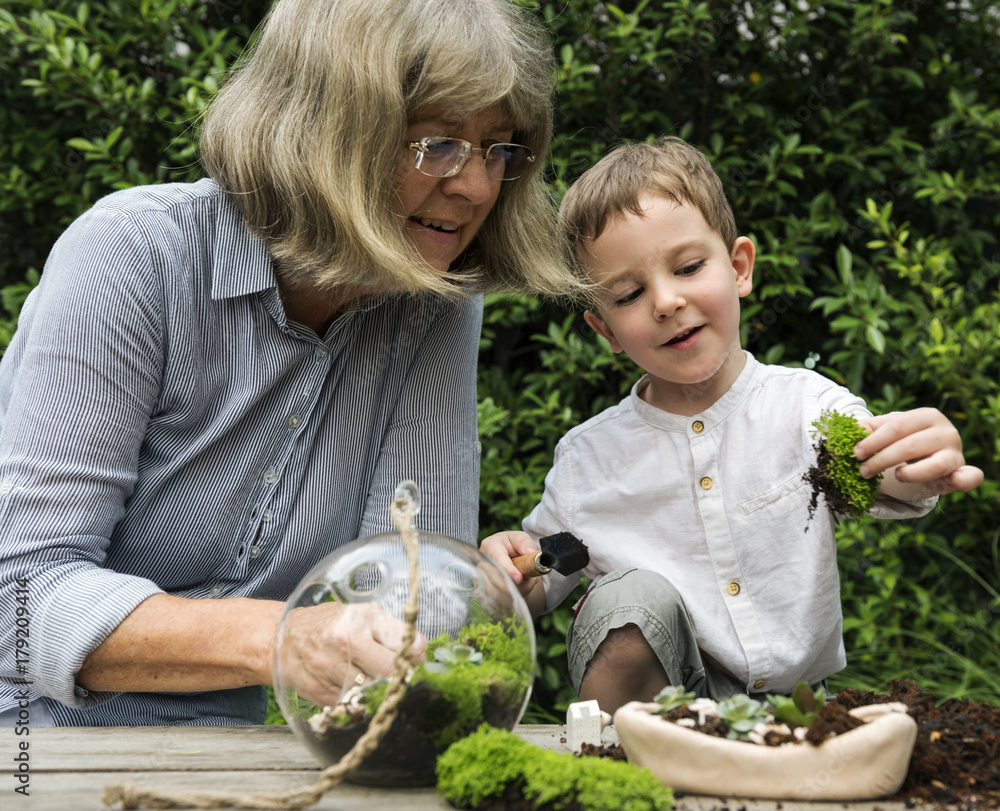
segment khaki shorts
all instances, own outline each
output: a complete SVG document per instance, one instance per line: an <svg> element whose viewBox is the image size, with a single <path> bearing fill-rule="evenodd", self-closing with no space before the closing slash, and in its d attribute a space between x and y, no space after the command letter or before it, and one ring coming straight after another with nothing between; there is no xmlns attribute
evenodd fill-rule
<svg viewBox="0 0 1000 811"><path fill-rule="evenodd" d="M621 569L597 578L576 606L574 618L567 633L567 641L570 677L577 693L587 668L597 649L611 630L630 624L637 626L661 662L670 684L680 685L698 697L707 697L719 701L746 691L746 687L722 669L706 661L698 646L689 614L677 589L664 577L651 571L639 569Z"/></svg>

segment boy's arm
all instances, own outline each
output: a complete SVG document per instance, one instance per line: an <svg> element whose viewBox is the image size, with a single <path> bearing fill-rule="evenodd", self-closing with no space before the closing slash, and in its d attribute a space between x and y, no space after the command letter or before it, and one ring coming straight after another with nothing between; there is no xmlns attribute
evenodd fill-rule
<svg viewBox="0 0 1000 811"><path fill-rule="evenodd" d="M545 610L545 590L541 577L525 578L511 562L513 558L523 555L535 553L539 550L529 534L519 531L505 531L489 536L483 540L480 546L481 551L496 562L512 579L527 604L532 616L536 617Z"/></svg>
<svg viewBox="0 0 1000 811"><path fill-rule="evenodd" d="M932 408L922 408L904 412L897 412L859 420L871 433L856 445L855 453L863 462L859 471L866 479L885 472L880 489L882 493L904 501L914 501L957 490L970 491L983 482L984 474L979 468L965 464L960 436L957 430L939 410Z"/></svg>

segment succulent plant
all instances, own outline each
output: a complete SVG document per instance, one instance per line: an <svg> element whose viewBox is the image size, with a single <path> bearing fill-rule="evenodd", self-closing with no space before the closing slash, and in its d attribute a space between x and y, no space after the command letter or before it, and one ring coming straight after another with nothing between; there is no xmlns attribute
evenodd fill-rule
<svg viewBox="0 0 1000 811"><path fill-rule="evenodd" d="M470 646L457 643L449 645L442 645L434 650L434 661L423 664L425 669L431 673L442 674L449 672L452 667L463 664L483 664L483 653Z"/></svg>
<svg viewBox="0 0 1000 811"><path fill-rule="evenodd" d="M792 727L800 726L807 727L815 720L826 701L826 694L825 689L821 687L814 691L808 683L801 681L795 685L790 696L768 695L767 698L772 706L775 719L785 723Z"/></svg>
<svg viewBox="0 0 1000 811"><path fill-rule="evenodd" d="M654 702L660 705L658 709L654 711L654 714L663 715L678 707L685 706L693 702L696 698L695 694L691 692L686 692L682 686L668 685L659 692L654 698Z"/></svg>
<svg viewBox="0 0 1000 811"><path fill-rule="evenodd" d="M719 703L718 708L718 716L728 727L727 738L734 739L749 740L748 734L760 724L765 724L769 722L769 715L763 703L745 694L738 694Z"/></svg>

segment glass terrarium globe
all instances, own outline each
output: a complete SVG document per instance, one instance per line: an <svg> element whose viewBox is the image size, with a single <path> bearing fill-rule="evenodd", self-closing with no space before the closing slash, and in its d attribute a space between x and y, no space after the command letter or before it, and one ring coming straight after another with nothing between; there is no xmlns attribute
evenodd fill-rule
<svg viewBox="0 0 1000 811"><path fill-rule="evenodd" d="M471 546L442 535L419 533L419 574L417 631L429 640L424 661L414 667L392 723L370 755L346 776L352 782L376 785L432 785L435 780L436 757L454 741L474 731L483 722L506 730L515 727L526 708L534 675L535 639L530 611L514 585L496 563ZM399 533L387 533L354 541L325 558L306 575L288 601L277 632L274 660L274 685L278 704L293 731L325 766L339 761L365 732L386 691L387 679L353 666L337 678L331 673L323 696L300 694L310 679L302 679L296 647L303 645L302 627L314 628L311 643L320 642L324 623L303 622L305 612L338 611L330 603L346 605L373 603L402 623L403 610L409 596L407 554Z"/></svg>

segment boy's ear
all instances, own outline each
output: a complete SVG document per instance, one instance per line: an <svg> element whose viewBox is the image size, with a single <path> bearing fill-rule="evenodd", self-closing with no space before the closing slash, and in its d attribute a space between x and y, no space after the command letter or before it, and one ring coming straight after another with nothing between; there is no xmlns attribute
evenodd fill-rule
<svg viewBox="0 0 1000 811"><path fill-rule="evenodd" d="M753 290L753 273L756 251L753 241L743 235L734 241L731 251L731 262L736 272L736 284L739 297L745 297Z"/></svg>
<svg viewBox="0 0 1000 811"><path fill-rule="evenodd" d="M610 342L613 352L617 353L622 351L622 347L605 321L589 309L584 312L584 319L586 323L600 335Z"/></svg>

